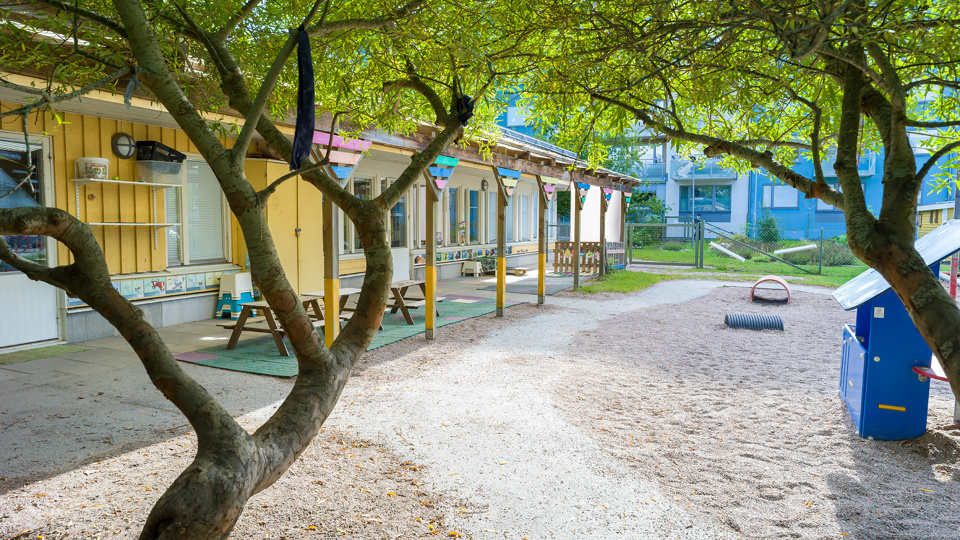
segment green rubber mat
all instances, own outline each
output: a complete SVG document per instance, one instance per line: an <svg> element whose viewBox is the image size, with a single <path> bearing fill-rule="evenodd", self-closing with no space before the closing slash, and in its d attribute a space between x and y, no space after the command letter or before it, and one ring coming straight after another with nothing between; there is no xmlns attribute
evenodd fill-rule
<svg viewBox="0 0 960 540"><path fill-rule="evenodd" d="M179 360L206 366L237 371L282 377L291 377L297 375L297 362L291 346L287 343L291 356L287 357L281 356L272 337L268 336L241 341L233 350L227 350L224 344L174 356ZM445 295L446 300L438 304L439 315L436 323L438 327L485 315L494 312L496 307L494 300L460 295ZM421 308L409 310L415 324L408 325L400 312L394 314L386 313L382 323L384 329L377 334L368 350L375 349L423 333L425 329L425 310ZM513 302L505 304L508 306L518 304Z"/></svg>
<svg viewBox="0 0 960 540"><path fill-rule="evenodd" d="M3 354L0 354L0 364L10 364L49 357L58 356L64 354L89 350L89 348L69 345L55 345L12 352Z"/></svg>

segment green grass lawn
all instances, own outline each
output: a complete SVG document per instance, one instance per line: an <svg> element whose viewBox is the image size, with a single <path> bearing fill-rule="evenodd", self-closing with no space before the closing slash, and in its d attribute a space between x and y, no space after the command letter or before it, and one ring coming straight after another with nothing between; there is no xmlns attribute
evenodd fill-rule
<svg viewBox="0 0 960 540"><path fill-rule="evenodd" d="M661 281L675 279L692 279L698 277L693 275L673 274L663 274L629 271L618 271L602 278L595 279L581 287L578 291L589 294L607 292L629 293L641 290L651 286Z"/></svg>
<svg viewBox="0 0 960 540"><path fill-rule="evenodd" d="M754 281L764 275L776 275L784 277L790 283L821 286L836 288L869 269L866 265L835 266L824 266L821 274L817 274L817 266L802 266L814 273L808 273L783 263L775 261L762 262L753 259L742 262L719 254L709 249L704 252L705 269L676 267L672 268L669 274L663 273L631 271L619 271L599 279L592 280L580 288L580 292L588 294L607 292L629 293L642 290L664 280L681 279L715 279L735 281ZM671 251L654 248L634 249L634 260L639 260L678 264L693 262L693 251L689 248L685 251Z"/></svg>
<svg viewBox="0 0 960 540"><path fill-rule="evenodd" d="M832 287L840 286L868 269L866 265L862 264L843 266L822 266L822 274L817 275L818 265L799 265L811 273L805 272L794 267L774 260L765 260L749 259L743 262L722 255L707 247L704 251L704 269L700 270L690 267L689 272L698 272L705 271L725 273L742 276L738 280L755 279L760 276L769 274L787 277L791 276L802 278L802 283ZM652 247L633 250L633 259L665 263L693 263L693 249L687 246L685 251L670 251Z"/></svg>

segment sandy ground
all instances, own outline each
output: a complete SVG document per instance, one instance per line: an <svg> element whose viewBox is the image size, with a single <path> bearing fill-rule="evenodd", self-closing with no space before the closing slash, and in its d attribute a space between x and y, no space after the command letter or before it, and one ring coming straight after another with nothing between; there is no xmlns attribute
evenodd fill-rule
<svg viewBox="0 0 960 540"><path fill-rule="evenodd" d="M287 475L251 501L235 532L234 538L411 538L415 537L514 538L957 538L960 525L958 475L960 444L952 423L952 400L945 383L933 382L927 435L902 443L859 440L837 393L841 325L855 318L824 293L795 292L793 304L750 304L742 287L688 280L665 282L639 294L609 296L600 301L571 296L548 299L550 305L509 307L505 320L482 317L458 325L456 336L446 327L432 344L416 338L370 353L356 371L326 429ZM42 469L7 472L0 496L0 538L134 537L149 507L190 458L195 445L190 434L182 434L55 476L33 480ZM775 313L784 317L786 332L731 330L723 326L724 313ZM270 405L240 418L252 430L273 410Z"/></svg>

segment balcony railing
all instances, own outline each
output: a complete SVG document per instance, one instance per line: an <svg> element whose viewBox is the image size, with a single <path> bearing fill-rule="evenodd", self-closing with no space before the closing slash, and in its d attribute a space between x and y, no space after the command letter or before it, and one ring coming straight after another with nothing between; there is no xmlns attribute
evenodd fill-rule
<svg viewBox="0 0 960 540"><path fill-rule="evenodd" d="M633 170L633 174L635 174L638 179L654 182L664 182L667 180L665 163L661 161L643 160L642 162L642 167L638 167Z"/></svg>
<svg viewBox="0 0 960 540"><path fill-rule="evenodd" d="M718 159L708 159L707 160L694 162L689 160L681 160L671 162L671 177L675 180L680 180L721 179L737 179L739 175L736 171L728 170L722 167Z"/></svg>

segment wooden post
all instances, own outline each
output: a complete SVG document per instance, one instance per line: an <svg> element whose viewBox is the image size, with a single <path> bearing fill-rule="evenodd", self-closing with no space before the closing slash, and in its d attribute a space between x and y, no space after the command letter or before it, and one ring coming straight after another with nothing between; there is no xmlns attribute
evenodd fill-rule
<svg viewBox="0 0 960 540"><path fill-rule="evenodd" d="M425 213L426 223L425 284L426 288L425 323L425 338L429 340L435 339L436 335L436 230L436 210L439 199L439 192L432 178L425 173L425 177L427 181Z"/></svg>
<svg viewBox="0 0 960 540"><path fill-rule="evenodd" d="M538 304L545 304L545 280L547 252L548 247L547 232L547 214L549 198L540 175L536 175L539 193L538 236L538 264Z"/></svg>
<svg viewBox="0 0 960 540"><path fill-rule="evenodd" d="M339 332L339 245L340 231L338 215L338 208L327 195L322 197L323 225L324 286L324 333L326 347L331 347Z"/></svg>
<svg viewBox="0 0 960 540"><path fill-rule="evenodd" d="M505 209L507 205L507 191L504 183L497 168L493 167L493 173L498 187L497 210L498 221L497 228L497 253L496 276L497 281L496 286L496 317L504 317L505 299L506 256L505 251Z"/></svg>
<svg viewBox="0 0 960 540"><path fill-rule="evenodd" d="M602 277L606 275L606 257L605 234L605 229L606 213L608 208L608 204L605 193L603 188L600 189L600 228L599 275Z"/></svg>
<svg viewBox="0 0 960 540"><path fill-rule="evenodd" d="M573 251L574 265L574 289L578 289L580 284L580 250L581 228L581 213L583 205L579 188L576 182L571 184L573 188L572 193L574 197L575 214L574 233L574 247Z"/></svg>

